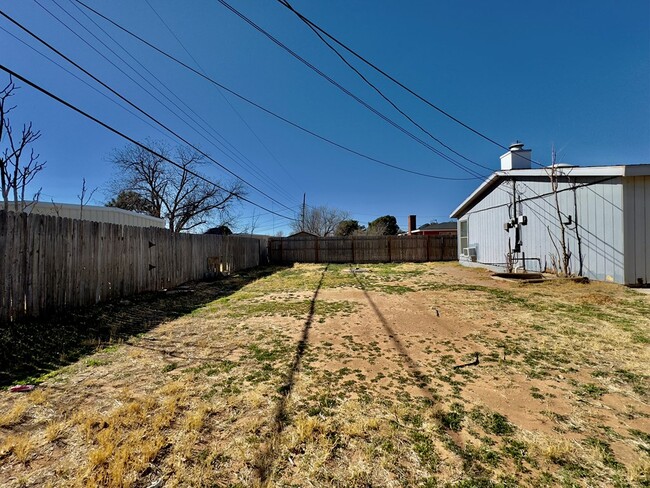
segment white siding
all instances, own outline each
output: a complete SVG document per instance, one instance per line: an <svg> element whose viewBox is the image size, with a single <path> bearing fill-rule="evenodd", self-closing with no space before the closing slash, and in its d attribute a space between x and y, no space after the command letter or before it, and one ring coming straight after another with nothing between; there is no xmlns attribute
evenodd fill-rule
<svg viewBox="0 0 650 488"><path fill-rule="evenodd" d="M578 220L577 230L580 237L583 257L583 274L593 279L625 282L623 255L623 201L622 178L618 177L604 181L602 177L580 177L571 179L577 185L589 185L577 189L575 193L571 190L558 192L558 198L563 220L572 219L572 225L566 227L566 243L572 254L570 265L573 273L579 272L578 245L576 235L576 215ZM541 177L519 178L516 183L517 194L523 201L517 209L517 215L526 215L529 223L521 228L522 252L529 258L537 258L540 262L527 261L526 268L531 270L550 269L553 255L557 254L549 233L557 244L560 240L560 228L550 182L547 178ZM467 218L469 223L469 245L477 248L477 262L503 267L508 251L508 237L515 244L515 230L505 231L503 225L513 216L508 212L512 197L512 182L504 180L461 218ZM569 188L569 182L560 182L559 190Z"/></svg>
<svg viewBox="0 0 650 488"><path fill-rule="evenodd" d="M626 254L625 279L627 283L637 283L639 279L644 283L650 282L650 250L648 246L650 239L650 176L627 177L624 182L625 234L625 250Z"/></svg>

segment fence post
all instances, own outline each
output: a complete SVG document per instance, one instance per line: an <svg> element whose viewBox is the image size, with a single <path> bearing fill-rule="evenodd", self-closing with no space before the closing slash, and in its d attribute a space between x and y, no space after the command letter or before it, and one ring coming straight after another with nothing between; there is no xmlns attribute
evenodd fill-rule
<svg viewBox="0 0 650 488"><path fill-rule="evenodd" d="M355 263L356 265L355 254L355 238L356 237L352 236L351 244L352 256L352 263Z"/></svg>
<svg viewBox="0 0 650 488"><path fill-rule="evenodd" d="M316 237L315 246L315 259L316 263L319 263L319 237Z"/></svg>
<svg viewBox="0 0 650 488"><path fill-rule="evenodd" d="M427 262L430 262L430 240L431 236L430 235L426 235L426 256Z"/></svg>
<svg viewBox="0 0 650 488"><path fill-rule="evenodd" d="M388 262L392 262L391 247L391 236L386 236L388 237L387 241L388 251Z"/></svg>

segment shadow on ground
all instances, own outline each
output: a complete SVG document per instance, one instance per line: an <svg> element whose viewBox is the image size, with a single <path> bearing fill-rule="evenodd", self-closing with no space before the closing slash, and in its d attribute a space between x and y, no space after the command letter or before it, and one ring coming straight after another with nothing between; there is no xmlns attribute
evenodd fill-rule
<svg viewBox="0 0 650 488"><path fill-rule="evenodd" d="M274 273L284 268L277 266L269 266L248 270L215 280L188 283L176 292L150 292L75 310L51 314L45 317L0 325L0 387L22 382L38 382L41 377L49 372L69 364L99 348L126 341L131 337L145 332L160 324L187 314L217 299L234 293L251 282ZM192 291L184 291L185 286Z"/></svg>
<svg viewBox="0 0 650 488"><path fill-rule="evenodd" d="M273 466L277 459L279 447L279 440L287 424L287 404L296 382L296 376L301 368L303 357L309 345L309 337L315 313L317 300L326 274L331 265L327 264L322 272L310 303L310 308L303 326L301 338L297 345L293 360L283 385L279 389L280 396L273 420L270 439L259 454L255 464L260 486L265 487L269 485Z"/></svg>

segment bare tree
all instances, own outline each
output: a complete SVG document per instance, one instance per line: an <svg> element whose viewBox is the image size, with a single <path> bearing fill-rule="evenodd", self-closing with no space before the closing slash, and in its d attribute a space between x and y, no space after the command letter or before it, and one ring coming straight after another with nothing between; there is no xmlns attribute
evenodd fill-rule
<svg viewBox="0 0 650 488"><path fill-rule="evenodd" d="M166 220L170 230L174 232L188 231L208 222L213 212L227 213L228 207L244 194L242 185L236 182L229 184L220 183L212 184L197 176L198 170L205 162L201 154L192 148L180 146L173 149L159 141L148 141L147 145L159 154L177 163L181 167L175 167L157 155L136 145L129 145L114 151L109 158L119 171L117 178L111 183L111 193L117 197L126 192L133 192L141 197L142 208L146 209L148 214ZM120 207L120 198L114 198L110 205Z"/></svg>
<svg viewBox="0 0 650 488"><path fill-rule="evenodd" d="M577 194L579 186L575 180L570 178L568 174L563 172L562 167L557 164L555 151L553 147L552 154L552 163L549 174L554 201L554 208L557 218L560 231L559 239L553 236L549 227L547 227L550 240L555 249L556 255L551 257L551 262L556 272L568 276L572 274L571 265L571 258L574 256L569 247L567 240L567 230L573 230L577 249L578 269L578 276L582 276L584 271L584 256L582 242L582 237L580 232L578 198ZM562 211L558 195L562 191L559 187L559 181L560 177L566 178L568 188L571 192L573 197L573 214L567 214Z"/></svg>
<svg viewBox="0 0 650 488"><path fill-rule="evenodd" d="M252 235L255 233L255 229L259 226L258 225L260 218L260 214L256 214L255 210L253 210L253 214L250 218L250 223L244 226L241 232L241 234L247 234Z"/></svg>
<svg viewBox="0 0 650 488"><path fill-rule="evenodd" d="M8 84L0 92L0 143L3 148L0 154L0 189L2 193L4 211L9 210L9 196L13 198L15 212L22 211L26 209L25 196L26 188L40 171L44 168L46 163L39 161L39 157L30 146L41 137L41 132L33 130L32 123L24 124L20 133L15 133L9 117L10 112L16 107L8 104L9 100L17 89L10 76ZM37 200L40 194L39 190L32 200Z"/></svg>
<svg viewBox="0 0 650 488"><path fill-rule="evenodd" d="M551 189L554 199L554 208L557 218L560 231L560 235L559 239L555 239L550 231L550 228L547 228L551 242L558 253L557 260L562 268L558 269L563 276L569 276L571 272L570 268L571 252L568 247L566 236L566 227L570 222L566 223L559 202L559 177L561 173L561 169L557 163L557 158L555 148L552 148L552 163L549 172L549 176L551 185Z"/></svg>
<svg viewBox="0 0 650 488"><path fill-rule="evenodd" d="M98 188L96 187L86 196L88 190L86 186L86 180L84 176L82 183L81 195L76 195L80 202L80 213L79 220L83 219L83 212L84 206L86 206L92 198L92 197Z"/></svg>
<svg viewBox="0 0 650 488"><path fill-rule="evenodd" d="M324 237L329 236L334 234L339 223L349 218L349 213L338 209L323 206L317 207L310 207L304 210L304 219L302 211L291 225L293 232L298 232L302 231L307 232Z"/></svg>

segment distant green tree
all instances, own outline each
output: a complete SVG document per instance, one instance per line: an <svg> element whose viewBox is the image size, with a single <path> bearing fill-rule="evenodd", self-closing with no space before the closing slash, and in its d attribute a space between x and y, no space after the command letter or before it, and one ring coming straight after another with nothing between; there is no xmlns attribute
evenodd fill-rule
<svg viewBox="0 0 650 488"><path fill-rule="evenodd" d="M335 233L336 236L348 236L353 235L361 231L366 230L364 226L359 224L357 220L348 219L340 222L337 227Z"/></svg>
<svg viewBox="0 0 650 488"><path fill-rule="evenodd" d="M149 215L153 215L154 209L152 203L135 191L124 190L119 192L119 194L106 203L106 207L113 207Z"/></svg>
<svg viewBox="0 0 650 488"><path fill-rule="evenodd" d="M388 215L377 218L368 224L368 235L397 235L400 231L399 227L397 223L396 217Z"/></svg>

